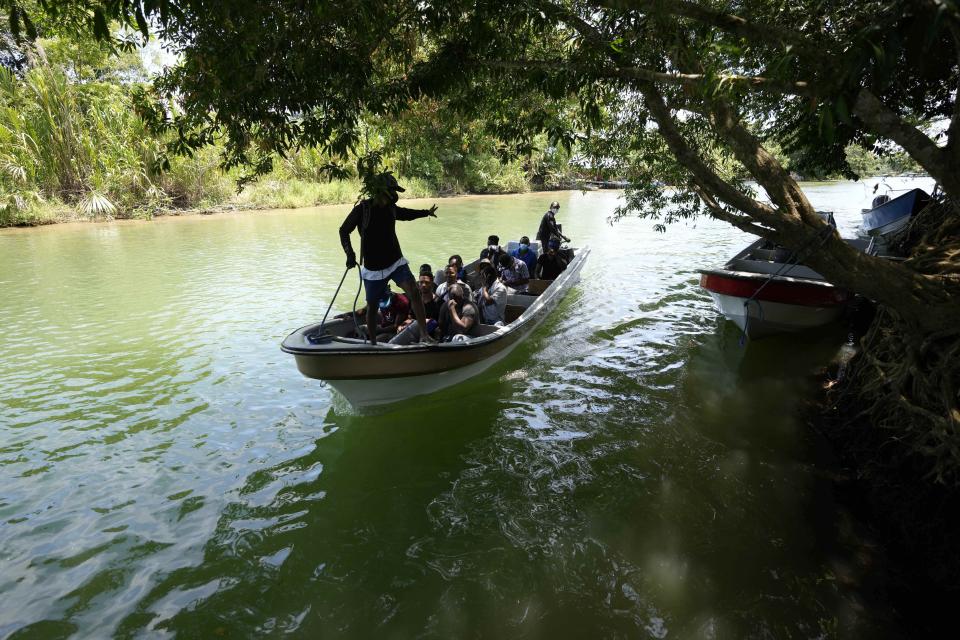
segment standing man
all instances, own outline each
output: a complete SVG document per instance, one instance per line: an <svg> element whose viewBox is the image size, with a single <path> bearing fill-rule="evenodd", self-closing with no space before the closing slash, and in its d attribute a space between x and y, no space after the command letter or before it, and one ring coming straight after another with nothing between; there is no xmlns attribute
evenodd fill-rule
<svg viewBox="0 0 960 640"><path fill-rule="evenodd" d="M568 237L562 234L556 221L556 215L560 208L559 202L552 202L548 211L544 214L536 237L540 244L541 248L545 252L552 238L562 239L567 242L571 241Z"/></svg>
<svg viewBox="0 0 960 640"><path fill-rule="evenodd" d="M378 303L389 289L390 279L402 288L410 302L417 320L421 326L426 326L424 307L407 260L403 257L395 229L396 220L409 221L429 216L435 218L436 204L428 210L416 210L395 206L399 198L398 193L404 191L390 171L371 177L365 189L371 197L358 203L346 218L339 230L341 242L347 257L346 264L348 269L358 265L357 258L350 241L350 234L355 229L359 229L361 274L363 280L367 305L367 328L371 343L376 346L377 313ZM431 342L431 338L424 332L420 341Z"/></svg>

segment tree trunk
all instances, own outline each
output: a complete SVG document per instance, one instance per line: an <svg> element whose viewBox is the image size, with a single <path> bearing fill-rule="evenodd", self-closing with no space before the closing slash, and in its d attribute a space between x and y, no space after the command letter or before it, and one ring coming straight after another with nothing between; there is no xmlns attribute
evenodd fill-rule
<svg viewBox="0 0 960 640"><path fill-rule="evenodd" d="M913 126L903 121L897 113L886 106L880 99L867 89L859 91L853 111L870 129L896 142L938 182L945 193L955 202L960 202L960 167L951 145L947 147L938 147L930 138Z"/></svg>
<svg viewBox="0 0 960 640"><path fill-rule="evenodd" d="M865 254L843 241L836 233L832 233L807 256L801 256L803 262L821 274L833 284L860 294L893 310L908 327L921 339L936 336L960 334L960 283L948 277L921 274L899 263ZM793 241L790 248L809 246L816 247L819 241L817 230L798 223L795 229L787 234Z"/></svg>

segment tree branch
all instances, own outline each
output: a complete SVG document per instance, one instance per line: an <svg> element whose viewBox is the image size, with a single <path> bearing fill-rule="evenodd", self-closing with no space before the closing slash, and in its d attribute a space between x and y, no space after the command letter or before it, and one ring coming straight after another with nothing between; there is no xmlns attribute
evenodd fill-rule
<svg viewBox="0 0 960 640"><path fill-rule="evenodd" d="M821 43L813 43L802 34L791 30L784 29L776 25L751 22L739 16L712 9L700 3L689 0L598 0L601 6L623 10L635 10L672 15L690 19L751 40L778 46L790 46L818 60L826 60L830 54Z"/></svg>
<svg viewBox="0 0 960 640"><path fill-rule="evenodd" d="M775 210L751 198L740 192L725 181L703 162L696 150L692 148L683 135L677 128L661 94L652 83L642 83L640 87L651 115L658 125L660 133L676 157L694 176L703 189L713 194L720 200L752 217L756 221L776 229L783 223Z"/></svg>
<svg viewBox="0 0 960 640"><path fill-rule="evenodd" d="M950 123L947 132L947 138L946 147L956 163L960 160L960 120L960 87L956 87L954 97L954 107ZM958 63L960 63L960 27L955 18L948 21L947 26L952 38L958 59Z"/></svg>
<svg viewBox="0 0 960 640"><path fill-rule="evenodd" d="M960 196L960 177L950 170L949 164L944 156L947 152L941 149L927 136L915 127L903 121L897 113L883 104L881 100L868 89L864 88L860 90L854 103L853 113L875 131L897 143L939 182L946 188L953 184L955 189L951 195Z"/></svg>
<svg viewBox="0 0 960 640"><path fill-rule="evenodd" d="M640 67L580 67L561 60L533 60L526 59L517 61L495 60L475 60L481 65L495 68L528 70L533 69L545 69L565 72L576 71L583 71L600 78L662 82L675 85L694 87L702 87L711 80L723 83L740 85L750 90L769 90L788 95L801 95L809 97L815 96L812 86L806 81L787 82L759 76L746 76L735 74L726 74L718 76L711 76L700 74L660 72Z"/></svg>
<svg viewBox="0 0 960 640"><path fill-rule="evenodd" d="M776 231L756 224L749 217L737 215L727 211L720 204L706 189L694 180L690 187L700 198L703 203L710 211L712 216L720 220L728 223L746 232L762 237L775 240L778 235Z"/></svg>
<svg viewBox="0 0 960 640"><path fill-rule="evenodd" d="M714 127L725 136L734 154L767 191L773 201L779 205L781 209L797 216L806 223L817 227L823 223L798 185L783 168L773 155L767 151L756 137L752 135L740 121L726 102L720 99L715 99L710 106L710 120Z"/></svg>

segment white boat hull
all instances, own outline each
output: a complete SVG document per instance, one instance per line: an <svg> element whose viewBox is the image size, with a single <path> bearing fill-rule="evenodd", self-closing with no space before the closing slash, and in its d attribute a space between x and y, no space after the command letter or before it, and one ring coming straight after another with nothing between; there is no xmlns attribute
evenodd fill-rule
<svg viewBox="0 0 960 640"><path fill-rule="evenodd" d="M837 306L825 307L817 307L789 304L764 300L753 300L745 307L746 298L709 292L719 312L735 324L751 339L755 339L781 333L803 331L824 326L838 319L842 312L842 308Z"/></svg>
<svg viewBox="0 0 960 640"><path fill-rule="evenodd" d="M520 342L518 341L489 358L457 369L432 374L379 379L362 379L330 380L326 382L338 392L354 407L363 408L394 403L418 396L430 394L463 382L483 372L507 356Z"/></svg>

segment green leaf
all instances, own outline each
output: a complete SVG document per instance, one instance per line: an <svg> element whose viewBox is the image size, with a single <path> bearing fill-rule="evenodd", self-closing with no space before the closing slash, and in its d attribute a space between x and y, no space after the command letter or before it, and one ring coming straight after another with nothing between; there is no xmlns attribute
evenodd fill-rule
<svg viewBox="0 0 960 640"><path fill-rule="evenodd" d="M834 106L834 110L839 121L845 124L849 124L851 121L845 97L841 95L837 97Z"/></svg>
<svg viewBox="0 0 960 640"><path fill-rule="evenodd" d="M9 21L11 32L15 39L19 38L20 30L20 10L18 5L14 3L10 8Z"/></svg>
<svg viewBox="0 0 960 640"><path fill-rule="evenodd" d="M139 29L144 38L149 38L149 30L147 21L142 10L142 7L138 5L135 10L135 18Z"/></svg>
<svg viewBox="0 0 960 640"><path fill-rule="evenodd" d="M102 9L98 8L94 10L93 23L94 21L93 28L95 38L103 40L108 39L110 35L109 28L106 18Z"/></svg>

